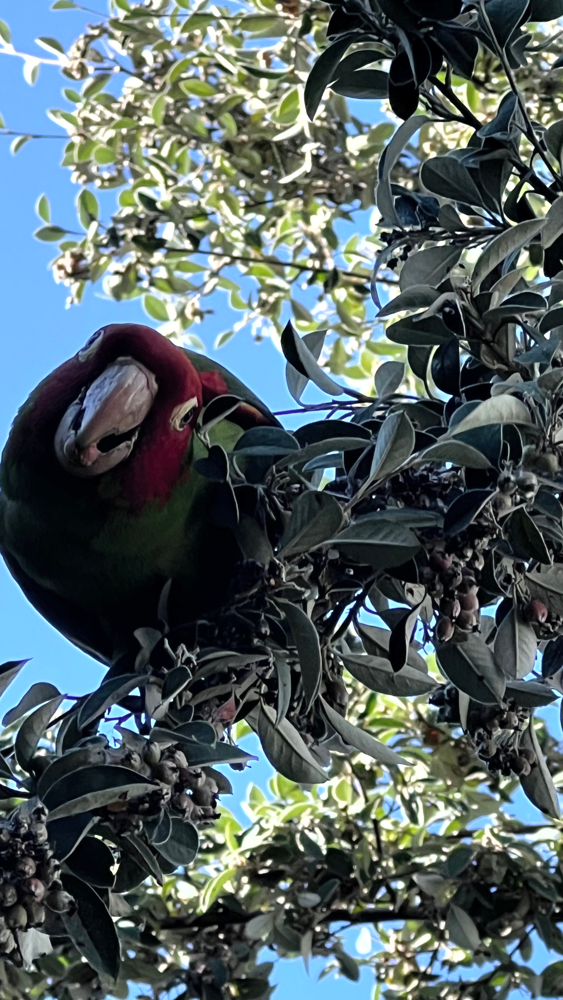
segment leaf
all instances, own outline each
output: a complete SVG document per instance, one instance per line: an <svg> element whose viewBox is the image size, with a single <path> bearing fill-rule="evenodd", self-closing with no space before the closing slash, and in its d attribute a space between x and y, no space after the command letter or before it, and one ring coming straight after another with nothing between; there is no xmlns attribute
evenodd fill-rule
<svg viewBox="0 0 563 1000"><path fill-rule="evenodd" d="M551 964L545 968L541 974L541 996L547 998L560 998L563 994L563 961L560 960Z"/></svg>
<svg viewBox="0 0 563 1000"><path fill-rule="evenodd" d="M408 765L408 762L389 747L375 739L369 734L350 723L337 712L321 697L322 709L328 721L337 734L342 738L345 743L356 750L373 758L379 763L389 767L403 765Z"/></svg>
<svg viewBox="0 0 563 1000"><path fill-rule="evenodd" d="M332 379L318 363L313 355L304 342L299 336L290 321L284 328L281 337L281 347L287 361L303 376L311 380L322 391L331 396L340 395L344 392L342 387Z"/></svg>
<svg viewBox="0 0 563 1000"><path fill-rule="evenodd" d="M22 698L17 706L7 712L2 721L3 726L7 727L12 725L16 721L25 715L31 710L47 701L57 697L61 694L55 686L47 682L38 682L32 686Z"/></svg>
<svg viewBox="0 0 563 1000"><path fill-rule="evenodd" d="M378 312L378 319L382 319L401 311L415 310L430 307L440 297L440 293L435 289L427 285L411 286L393 298Z"/></svg>
<svg viewBox="0 0 563 1000"><path fill-rule="evenodd" d="M10 29L8 25L4 20L0 20L0 39L7 44L11 44L11 34Z"/></svg>
<svg viewBox="0 0 563 1000"><path fill-rule="evenodd" d="M220 895L225 886L237 873L239 869L235 867L231 867L219 873L207 881L200 897L200 908L202 913L206 912Z"/></svg>
<svg viewBox="0 0 563 1000"><path fill-rule="evenodd" d="M395 524L389 521L372 519L368 515L360 518L334 538L325 544L338 550L345 557L370 565L379 570L394 568L408 562L421 548L420 542L412 531L401 524Z"/></svg>
<svg viewBox="0 0 563 1000"><path fill-rule="evenodd" d="M358 982L360 979L360 968L357 961L340 949L334 953L342 974L348 979L353 982Z"/></svg>
<svg viewBox="0 0 563 1000"><path fill-rule="evenodd" d="M280 548L278 554L280 558L292 556L309 551L338 532L343 522L343 515L341 506L334 496L325 492L309 491L300 495L293 506L290 518L279 544Z"/></svg>
<svg viewBox="0 0 563 1000"><path fill-rule="evenodd" d="M124 835L130 852L134 861L145 869L156 881L159 886L163 886L163 873L157 856L143 838L130 829Z"/></svg>
<svg viewBox="0 0 563 1000"><path fill-rule="evenodd" d="M289 363L286 366L286 379L288 388L290 393L297 403L300 403L302 395L309 381L308 376L302 374ZM317 330L303 336L302 341L311 354L314 360L318 361L325 341L327 330Z"/></svg>
<svg viewBox="0 0 563 1000"><path fill-rule="evenodd" d="M328 776L316 762L297 730L286 718L276 726L276 712L269 706L261 702L261 706L253 711L245 718L258 734L264 753L274 768L284 777L297 783L312 784L325 782Z"/></svg>
<svg viewBox="0 0 563 1000"><path fill-rule="evenodd" d="M551 703L556 700L556 696L550 689L549 684L543 681L529 680L515 680L507 682L506 691L507 697L514 698L516 702L519 706L532 708L541 707Z"/></svg>
<svg viewBox="0 0 563 1000"><path fill-rule="evenodd" d="M167 861L178 866L188 866L193 862L197 855L199 840L197 829L192 823L186 822L178 818L173 818L171 834L167 841L157 846L158 851Z"/></svg>
<svg viewBox="0 0 563 1000"><path fill-rule="evenodd" d="M532 559L544 565L550 565L552 560L542 535L534 520L524 507L519 507L509 516L506 531L506 536L511 546L513 554L518 558L526 560Z"/></svg>
<svg viewBox="0 0 563 1000"><path fill-rule="evenodd" d="M330 86L334 92L343 96L359 99L386 99L388 92L388 74L380 70L374 69L363 69L347 73L342 73Z"/></svg>
<svg viewBox="0 0 563 1000"><path fill-rule="evenodd" d="M281 654L274 654L274 659L276 668L278 685L277 707L276 720L276 727L286 716L289 708L291 697L291 669L285 656Z"/></svg>
<svg viewBox="0 0 563 1000"><path fill-rule="evenodd" d="M29 660L29 658L17 661L8 661L1 665L0 666L0 696L4 693L13 680L16 678L23 667Z"/></svg>
<svg viewBox="0 0 563 1000"><path fill-rule="evenodd" d="M113 888L115 881L115 876L112 869L115 864L115 856L107 844L99 838L91 836L87 836L80 840L74 850L66 859L66 864L74 874L85 881L90 885L100 887Z"/></svg>
<svg viewBox="0 0 563 1000"><path fill-rule="evenodd" d="M361 622L357 622L356 628L361 638L367 653L377 657L388 659L391 631L380 627L366 625ZM428 668L425 659L411 646L408 653L407 664L416 670L426 675L428 674Z"/></svg>
<svg viewBox="0 0 563 1000"><path fill-rule="evenodd" d="M474 634L469 634L465 642L459 643L450 642L436 647L437 662L445 676L461 691L466 693L474 700L486 704L499 703L504 693L506 684L504 674L495 661L492 651L481 636Z"/></svg>
<svg viewBox="0 0 563 1000"><path fill-rule="evenodd" d="M346 33L326 48L317 59L309 73L305 86L304 101L308 117L312 120L318 108L326 86L334 80L338 65L350 45L361 39L361 33L353 31Z"/></svg>
<svg viewBox="0 0 563 1000"><path fill-rule="evenodd" d="M461 248L447 244L416 251L408 257L402 268L399 281L401 292L413 286L424 285L436 286L446 277L457 263L461 255Z"/></svg>
<svg viewBox="0 0 563 1000"><path fill-rule="evenodd" d="M52 242L59 241L67 235L67 230L57 226L49 225L48 226L42 227L34 232L34 237L39 240Z"/></svg>
<svg viewBox="0 0 563 1000"><path fill-rule="evenodd" d="M76 908L60 915L66 930L78 952L97 973L114 981L118 978L120 966L120 944L113 921L106 907L98 894L82 880L69 873L64 873L62 877L65 890L70 893L76 903Z"/></svg>
<svg viewBox="0 0 563 1000"><path fill-rule="evenodd" d="M24 722L18 731L15 742L15 753L18 764L26 771L37 749L39 742L52 719L64 699L63 695L59 695L51 699L33 712Z"/></svg>
<svg viewBox="0 0 563 1000"><path fill-rule="evenodd" d="M83 729L92 721L101 716L113 705L117 703L126 695L139 686L142 679L139 673L115 676L103 682L97 690L88 696L82 704L78 716L78 728Z"/></svg>
<svg viewBox="0 0 563 1000"><path fill-rule="evenodd" d="M534 219L522 222L512 227L492 240L478 259L473 271L472 280L474 292L478 291L479 287L489 273L502 263L512 254L521 249L535 237L543 228L545 224L545 219Z"/></svg>
<svg viewBox="0 0 563 1000"><path fill-rule="evenodd" d="M318 632L308 616L297 606L287 601L278 599L277 603L288 621L301 666L301 677L305 701L303 712L308 712L312 706L318 693L322 677L322 659Z"/></svg>
<svg viewBox="0 0 563 1000"><path fill-rule="evenodd" d="M62 861L74 851L77 845L92 827L99 821L99 817L95 816L91 813L87 812L79 815L52 821L48 819L47 823L49 838L49 844L58 860Z"/></svg>
<svg viewBox="0 0 563 1000"><path fill-rule="evenodd" d="M408 665L404 666L400 673L396 673L388 660L381 657L359 654L342 654L342 660L346 668L352 676L369 689L379 693L401 697L417 696L428 693L436 687L435 680L417 669Z"/></svg>
<svg viewBox="0 0 563 1000"><path fill-rule="evenodd" d="M400 672L407 663L408 655L413 634L419 614L420 605L418 603L412 610L404 613L399 619L392 629L389 644L389 657L392 667L395 672Z"/></svg>
<svg viewBox="0 0 563 1000"><path fill-rule="evenodd" d="M394 199L391 187L391 172L411 138L421 127L434 120L426 116L421 115L411 117L400 126L387 146L379 163L379 179L376 190L376 203L384 222L399 224L399 220L394 207Z"/></svg>
<svg viewBox="0 0 563 1000"><path fill-rule="evenodd" d="M386 417L378 434L369 479L374 481L386 478L408 459L412 453L415 443L415 434L414 429L408 417L404 411L399 411Z"/></svg>
<svg viewBox="0 0 563 1000"><path fill-rule="evenodd" d="M467 415L448 429L448 436L454 436L475 428L501 423L529 425L532 421L529 409L522 401L509 394L504 394L492 397L482 402Z"/></svg>
<svg viewBox="0 0 563 1000"><path fill-rule="evenodd" d="M35 39L36 43L41 47L48 51L59 54L65 55L65 50L62 44L56 39L51 37L43 36Z"/></svg>
<svg viewBox="0 0 563 1000"><path fill-rule="evenodd" d="M500 624L494 643L494 651L495 659L507 677L522 679L533 669L537 653L537 638L532 627L521 620L518 614L517 608L513 606Z"/></svg>
<svg viewBox="0 0 563 1000"><path fill-rule="evenodd" d="M469 468L482 469L490 468L490 463L485 455L472 446L462 441L450 440L441 440L429 447L418 455L416 461L416 465L424 465L430 462L444 463L448 462Z"/></svg>
<svg viewBox="0 0 563 1000"><path fill-rule="evenodd" d="M92 765L67 774L54 783L46 792L44 802L49 810L49 818L52 820L99 808L119 800L126 802L129 798L153 792L157 786L154 782L143 777L129 768L117 765Z"/></svg>
<svg viewBox="0 0 563 1000"><path fill-rule="evenodd" d="M443 530L446 535L455 535L466 530L467 528L490 501L495 493L490 489L474 489L461 494L449 506L444 519Z"/></svg>
<svg viewBox="0 0 563 1000"><path fill-rule="evenodd" d="M552 566L544 568L539 571L534 571L526 573L526 581L531 599L539 599L547 606L552 615L563 616L563 568L559 563Z"/></svg>
<svg viewBox="0 0 563 1000"><path fill-rule="evenodd" d="M550 207L545 220L545 225L541 234L541 242L544 249L550 248L563 233L563 197L558 197Z"/></svg>
<svg viewBox="0 0 563 1000"><path fill-rule="evenodd" d="M63 756L53 759L51 764L45 769L38 779L37 788L37 793L42 800L50 787L63 776L86 766L104 763L106 759L106 752L105 747L94 745L88 745L66 752Z"/></svg>
<svg viewBox="0 0 563 1000"><path fill-rule="evenodd" d="M481 942L478 930L474 922L467 912L457 905L450 903L446 920L446 926L450 939L462 949L473 952L479 948Z"/></svg>
<svg viewBox="0 0 563 1000"><path fill-rule="evenodd" d="M50 208L48 199L46 195L42 194L38 199L36 203L35 210L37 214L44 222L49 223L50 221Z"/></svg>
<svg viewBox="0 0 563 1000"><path fill-rule="evenodd" d="M162 300L153 295L145 294L143 297L143 306L148 315L152 318L160 322L167 322L170 318L166 303Z"/></svg>
<svg viewBox="0 0 563 1000"><path fill-rule="evenodd" d="M484 207L482 195L467 167L454 156L445 155L428 158L422 164L420 174L421 180L425 188L433 193L456 202L461 202L471 205Z"/></svg>
<svg viewBox="0 0 563 1000"><path fill-rule="evenodd" d="M403 362L389 361L380 365L375 374L375 385L377 396L382 399L393 395L400 387L404 378L406 366Z"/></svg>
<svg viewBox="0 0 563 1000"><path fill-rule="evenodd" d="M555 819L560 818L560 811L557 792L534 729L532 718L520 741L520 746L533 751L536 755L537 765L533 767L528 775L520 777L522 788L529 801L541 811Z"/></svg>

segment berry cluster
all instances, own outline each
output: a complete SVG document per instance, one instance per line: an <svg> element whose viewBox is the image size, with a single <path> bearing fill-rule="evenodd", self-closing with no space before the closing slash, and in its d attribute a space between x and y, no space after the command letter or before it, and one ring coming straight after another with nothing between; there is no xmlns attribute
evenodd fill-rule
<svg viewBox="0 0 563 1000"><path fill-rule="evenodd" d="M40 927L45 923L47 912L46 907L58 913L68 911L73 905L72 897L64 891L60 877L60 869L49 844L46 822L47 813L43 806L37 806L28 818L17 811L0 826L0 954L9 955L11 961L21 965L21 959L16 932Z"/></svg>
<svg viewBox="0 0 563 1000"><path fill-rule="evenodd" d="M152 819L159 815L162 809L166 808L174 815L199 826L207 825L217 820L220 815L217 811L219 788L212 768L190 767L184 751L174 746L162 750L160 744L154 741L146 741L142 754L123 746L116 753L112 761L129 767L157 783L158 787L154 792L126 800L119 799L105 808L113 827L121 833L130 830L141 832L144 821Z"/></svg>

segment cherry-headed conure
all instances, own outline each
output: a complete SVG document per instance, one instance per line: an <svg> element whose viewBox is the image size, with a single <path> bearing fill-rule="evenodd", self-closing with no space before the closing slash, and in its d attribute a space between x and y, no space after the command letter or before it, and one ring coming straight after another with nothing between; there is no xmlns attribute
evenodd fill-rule
<svg viewBox="0 0 563 1000"><path fill-rule="evenodd" d="M229 450L247 427L278 422L257 397L223 367L202 356L178 347L149 327L117 323L98 330L78 353L39 384L17 415L3 453L0 471L0 550L13 576L36 609L70 640L107 663L129 647L134 629L155 623L159 597L167 580L174 580L177 619L189 621L224 601L235 562L241 557L230 531L214 522L214 492L219 486L194 468L195 456L207 454L194 432L202 408L217 396L232 395L243 401L214 428L215 441Z"/></svg>

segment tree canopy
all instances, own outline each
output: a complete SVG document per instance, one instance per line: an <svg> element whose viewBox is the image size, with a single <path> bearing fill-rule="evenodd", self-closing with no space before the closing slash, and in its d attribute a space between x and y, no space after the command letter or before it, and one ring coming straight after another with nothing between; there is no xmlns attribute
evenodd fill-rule
<svg viewBox="0 0 563 1000"><path fill-rule="evenodd" d="M378 929L374 952L360 960L375 970L375 996L499 1000L523 989L532 997L562 995L563 960L533 972L537 940L563 955L558 784L563 757L547 723L563 688L562 313L563 211L560 0L385 0L323 4L253 2L237 8L164 1L110 0L110 17L92 25L66 55L55 38L40 40L60 64L71 109L49 113L70 134L63 161L78 184L79 236L60 229L41 198L39 239L60 243L53 271L79 303L89 282L100 280L117 301L139 296L164 333L179 339L205 316L205 298L221 287L258 334L280 337L290 391L298 404L310 380L329 398L324 411L307 411L297 432L255 427L227 455L208 435L225 411L210 403L198 432L209 450L200 470L223 485L223 505L247 563L232 601L218 616L167 633L150 631L139 634L139 655L118 661L91 696L68 703L48 682L35 686L4 719L0 905L3 988L7 997L126 997L130 981L148 983L157 998L176 988L186 1000L260 999L271 994L264 944L280 956L320 956L351 980L359 978L358 960L345 952L341 929L366 923ZM222 805L231 788L221 766L244 767L249 757L239 743L252 728L277 772L267 798L257 787L250 790L251 825L245 831ZM538 811L530 826L512 817L519 788ZM94 190L116 190L118 207L107 218ZM124 714L115 730L103 720L115 704ZM22 666L9 663L0 674L3 689ZM343 245L341 224L352 222L358 232ZM32 83L40 62L29 55L25 72ZM363 98L366 121L347 101Z"/></svg>

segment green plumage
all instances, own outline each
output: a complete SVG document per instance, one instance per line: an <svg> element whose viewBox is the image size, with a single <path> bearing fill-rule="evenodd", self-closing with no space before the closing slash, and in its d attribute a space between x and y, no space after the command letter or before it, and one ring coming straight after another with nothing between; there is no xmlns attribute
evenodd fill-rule
<svg viewBox="0 0 563 1000"><path fill-rule="evenodd" d="M139 504L127 491L140 458L134 450L122 465L91 480L71 476L58 466L52 444L54 429L69 402L64 398L46 408L44 402L56 377L64 386L60 368L35 390L16 418L0 467L0 548L9 568L33 605L69 639L108 663L130 646L134 629L155 624L158 599L166 580L172 579L170 618L178 624L195 618L224 601L235 563L241 557L233 533L224 518L226 484L208 479L194 469L194 462L208 452L196 434L191 434L165 495L162 491L163 465L171 464L163 431L161 448L157 440L144 488L150 491L155 481L161 492ZM228 451L251 423L278 423L257 397L225 369L193 352L185 352L200 378L209 382L204 391L209 400L224 393L235 395L248 404L213 427L211 443L220 443ZM150 418L157 421L159 401L158 394ZM160 352L162 337L150 331L159 341L156 346ZM169 354L173 364L179 360L176 354ZM131 354L138 348L134 336Z"/></svg>

